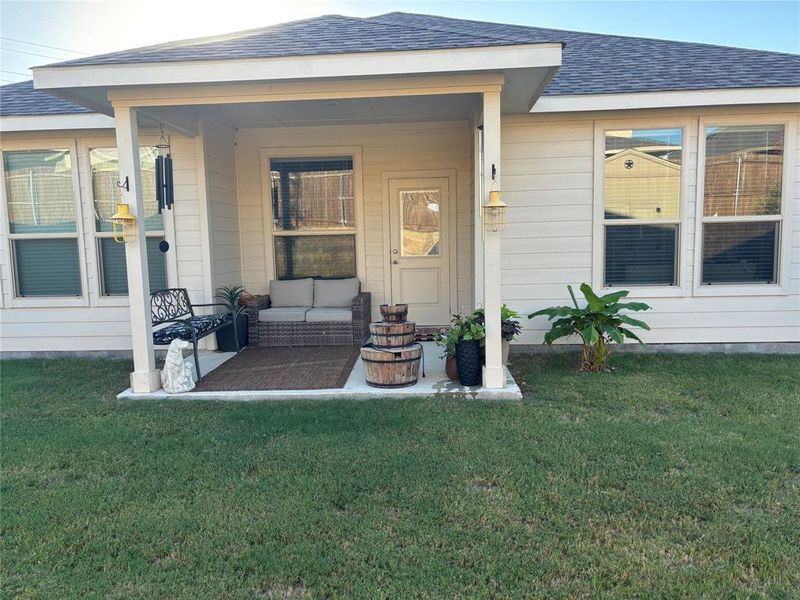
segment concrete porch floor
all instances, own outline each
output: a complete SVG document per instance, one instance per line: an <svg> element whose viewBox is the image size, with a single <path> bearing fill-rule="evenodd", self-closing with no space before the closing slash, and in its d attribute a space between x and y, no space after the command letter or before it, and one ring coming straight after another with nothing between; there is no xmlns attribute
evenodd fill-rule
<svg viewBox="0 0 800 600"><path fill-rule="evenodd" d="M426 377L422 377L421 370L418 383L411 387L390 389L369 387L365 382L363 363L360 359L357 360L344 387L340 388L315 390L274 390L211 392L188 392L180 394L169 394L161 390L150 393L134 393L127 389L118 395L117 399L137 399L160 400L169 399L227 401L252 401L305 399L328 400L340 399L367 400L377 398L412 398L436 396L464 396L474 399L501 400L519 400L522 396L520 389L508 371L506 388L494 390L485 389L479 386L465 387L448 379L444 369L444 360L440 357L441 349L432 342L422 342ZM202 372L207 374L235 356L235 353L205 352L200 353L200 361Z"/></svg>

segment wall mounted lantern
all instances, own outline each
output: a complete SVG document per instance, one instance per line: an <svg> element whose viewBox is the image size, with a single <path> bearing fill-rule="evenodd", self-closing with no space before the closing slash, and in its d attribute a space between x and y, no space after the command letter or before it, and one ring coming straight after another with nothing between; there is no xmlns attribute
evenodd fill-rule
<svg viewBox="0 0 800 600"><path fill-rule="evenodd" d="M124 203L117 204L117 212L112 216L110 220L113 226L113 235L115 242L121 243L125 243L136 239L136 219L134 215L130 213L129 205Z"/></svg>
<svg viewBox="0 0 800 600"><path fill-rule="evenodd" d="M489 200L483 205L484 221L484 225L487 231L495 232L499 232L504 230L506 226L506 217L507 205L501 199L501 192L496 189L491 189L489 193ZM496 187L496 168L494 164L492 166L492 188Z"/></svg>

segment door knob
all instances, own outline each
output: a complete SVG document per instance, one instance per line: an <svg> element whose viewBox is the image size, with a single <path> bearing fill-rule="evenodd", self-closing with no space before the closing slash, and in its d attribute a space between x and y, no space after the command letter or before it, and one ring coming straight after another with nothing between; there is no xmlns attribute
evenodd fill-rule
<svg viewBox="0 0 800 600"><path fill-rule="evenodd" d="M394 259L396 260L392 260L392 264L396 265L397 263L398 265L398 260Z"/></svg>
<svg viewBox="0 0 800 600"><path fill-rule="evenodd" d="M393 249L392 252L392 254L396 254L395 255L399 253L399 250L397 249Z"/></svg>

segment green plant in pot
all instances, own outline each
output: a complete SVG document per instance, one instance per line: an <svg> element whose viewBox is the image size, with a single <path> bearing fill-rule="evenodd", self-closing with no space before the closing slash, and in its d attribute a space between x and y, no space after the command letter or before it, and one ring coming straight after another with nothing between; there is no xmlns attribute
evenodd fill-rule
<svg viewBox="0 0 800 600"><path fill-rule="evenodd" d="M514 340L521 332L522 328L518 319L520 316L517 312L509 308L506 304L501 305L501 326L502 348L502 354L503 364L507 366L510 347L510 342ZM477 308L472 315L474 321L483 324L485 323L485 314L483 308Z"/></svg>
<svg viewBox="0 0 800 600"><path fill-rule="evenodd" d="M236 321L236 335L238 335L238 348L244 348L248 342L248 307L242 302L246 295L245 289L241 286L235 286L222 286L216 290L215 298L225 305L228 311ZM237 351L237 345L233 327L224 327L216 331L217 346L220 351L233 352Z"/></svg>
<svg viewBox="0 0 800 600"><path fill-rule="evenodd" d="M482 376L482 366L483 362L481 350L481 346L485 337L485 327L476 317L475 313L468 315L455 315L450 328L455 331L454 335L457 340L455 346L455 356L459 382L465 386L472 386L480 384Z"/></svg>
<svg viewBox="0 0 800 600"><path fill-rule="evenodd" d="M456 380L458 376L455 356L456 354L456 344L458 343L460 335L460 330L452 327L444 331L437 332L434 336L435 343L443 349L442 359L445 358L445 370L447 375L450 380Z"/></svg>
<svg viewBox="0 0 800 600"><path fill-rule="evenodd" d="M529 319L539 316L548 316L548 320L553 321L550 331L545 334L544 343L550 345L557 339L576 335L581 338L583 345L579 370L595 372L608 369L608 360L611 353L610 346L611 342L622 343L627 337L643 344L642 340L627 327L636 327L649 330L649 326L644 322L621 313L622 310L641 311L649 310L651 306L640 302L618 302L628 295L629 291L621 290L599 297L588 284L584 283L579 287L588 304L584 307L579 307L572 286L567 286L574 306L556 306L543 309L527 315Z"/></svg>

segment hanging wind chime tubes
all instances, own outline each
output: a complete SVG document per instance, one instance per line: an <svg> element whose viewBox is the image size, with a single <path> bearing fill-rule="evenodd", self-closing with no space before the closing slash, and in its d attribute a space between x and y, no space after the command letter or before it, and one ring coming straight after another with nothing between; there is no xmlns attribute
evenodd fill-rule
<svg viewBox="0 0 800 600"><path fill-rule="evenodd" d="M156 145L158 152L155 163L156 187L156 197L159 215L165 208L171 210L174 200L174 193L172 163L170 151L170 146L162 125L159 141Z"/></svg>

